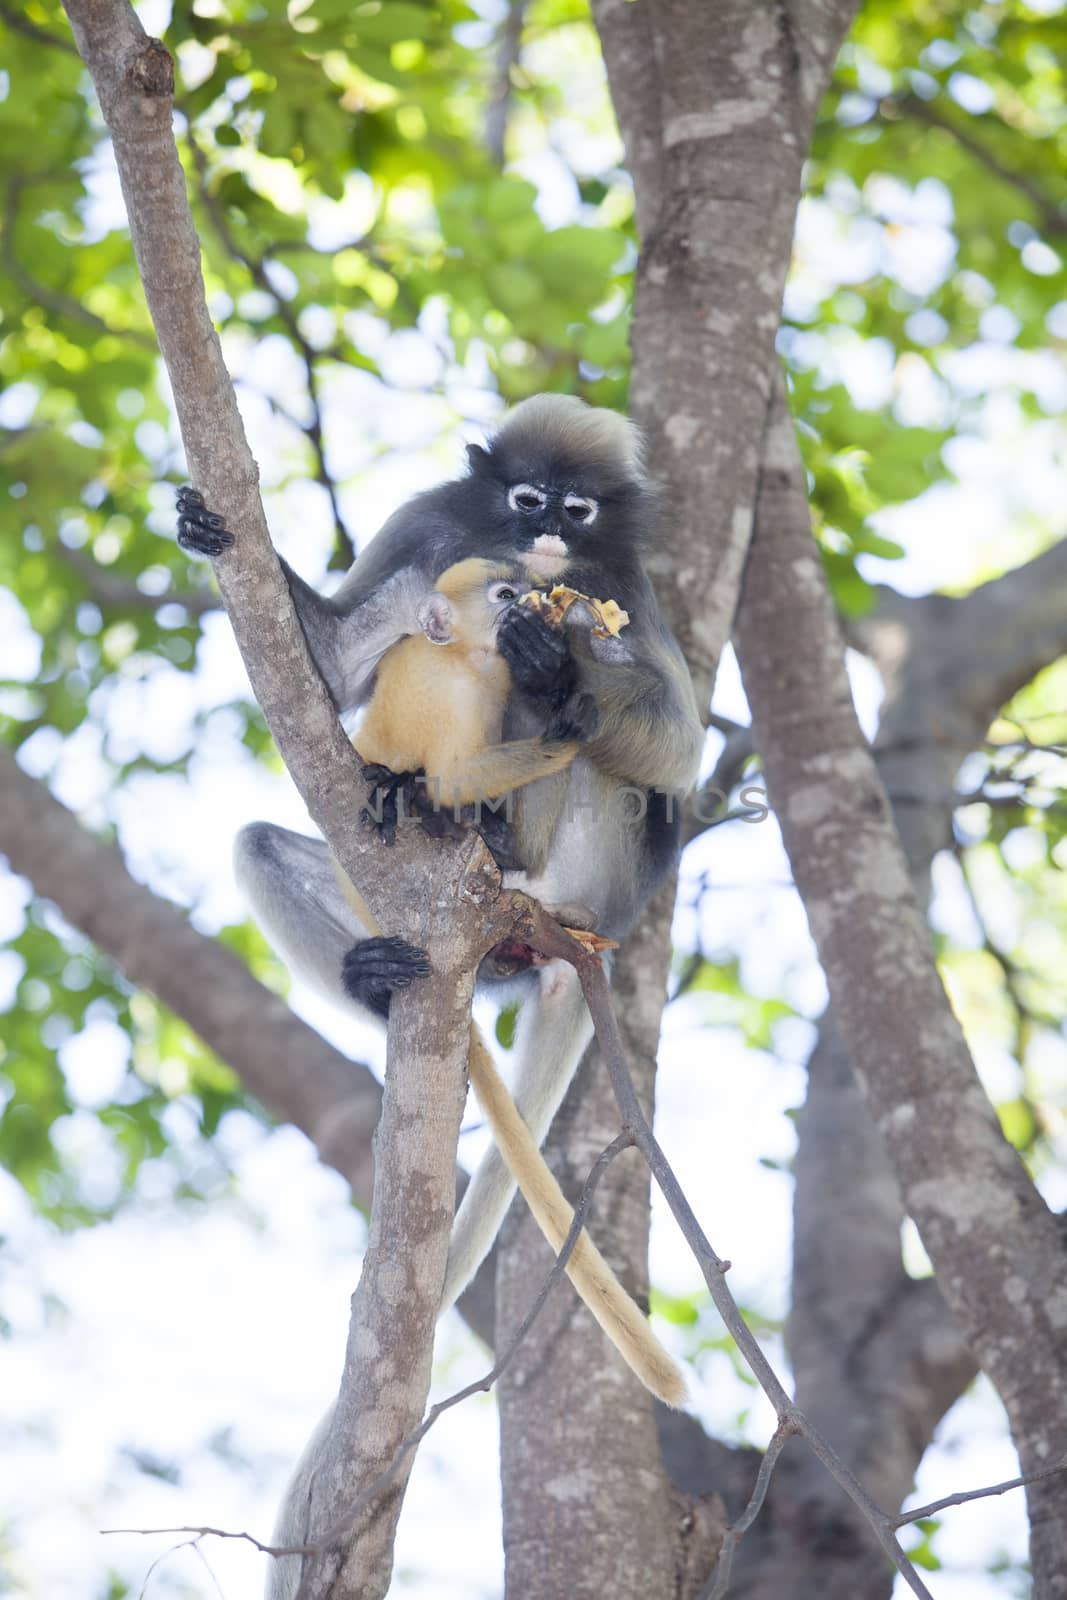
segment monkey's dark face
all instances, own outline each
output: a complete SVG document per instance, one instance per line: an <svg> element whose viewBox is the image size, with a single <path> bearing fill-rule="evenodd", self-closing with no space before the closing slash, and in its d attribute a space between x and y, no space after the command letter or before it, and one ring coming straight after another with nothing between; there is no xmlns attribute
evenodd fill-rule
<svg viewBox="0 0 1067 1600"><path fill-rule="evenodd" d="M498 440L488 452L474 445L469 451L472 479L483 508L484 524L494 549L519 558L533 583L558 581L567 571L628 568L630 558L635 559L650 517L648 486L622 475L611 463L570 458L561 451L519 450Z"/></svg>

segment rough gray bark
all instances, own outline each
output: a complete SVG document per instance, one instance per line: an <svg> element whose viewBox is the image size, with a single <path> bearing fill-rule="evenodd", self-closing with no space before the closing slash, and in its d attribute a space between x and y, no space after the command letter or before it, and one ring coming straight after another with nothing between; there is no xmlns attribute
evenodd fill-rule
<svg viewBox="0 0 1067 1600"><path fill-rule="evenodd" d="M769 419L753 546L736 630L764 769L854 1069L888 1152L908 1211L914 1216L960 1330L1003 1397L1024 1471L1047 1467L1062 1453L1067 1435L1067 1378L1062 1365L1067 1296L1062 1289L1062 1251L1057 1226L995 1122L945 998L903 856L888 819L886 799L852 707L839 633L813 542L791 420L779 387ZM1056 1478L1031 1486L1032 1559L1038 1594L1067 1593L1067 1485Z"/></svg>
<svg viewBox="0 0 1067 1600"><path fill-rule="evenodd" d="M439 842L431 849L409 835L393 847L393 890L405 910L408 938L428 951L433 972L417 989L395 997L390 1009L389 1053L381 1119L375 1138L377 1157L368 1245L353 1302L345 1364L333 1425L312 1482L308 1510L308 1539L331 1547L304 1564L300 1600L369 1600L389 1590L395 1531L413 1455L409 1455L391 1483L354 1519L348 1511L356 1494L392 1466L401 1441L420 1423L425 1407L454 1206L454 1160L467 1086L466 1070L474 973L481 955L502 935L494 909L500 882L478 838Z"/></svg>
<svg viewBox="0 0 1067 1600"><path fill-rule="evenodd" d="M886 1505L906 1486L939 1418L970 1379L978 1363L960 1341L934 1282L911 1284L902 1276L898 1231L904 1214L896 1180L853 1076L841 1036L828 1016L809 1066L809 1096L799 1119L795 1176L793 1290L788 1333L798 1400L820 1423ZM927 903L932 856L951 841L951 796L961 756L981 744L990 721L1008 698L1067 649L1067 545L1059 545L1038 559L958 600L936 595L913 600L883 589L875 617L853 627L854 640L878 662L888 692L875 752L920 904ZM817 1581L828 1600L850 1600L868 1583L872 1600L889 1595L892 1575L871 1567L869 1548L826 1479L813 1485L813 1521L844 1530L842 1540L827 1539L817 1554L799 1533L795 1515L776 1516L753 1530L738 1566L739 1594L781 1594ZM794 1454L772 1487L771 1510L793 1501L800 1456Z"/></svg>
<svg viewBox="0 0 1067 1600"><path fill-rule="evenodd" d="M840 1041L833 1038L813 1065L812 1095L801 1143L814 1141L821 1111L832 1115L838 1138L820 1140L823 1161L798 1156L798 1298L790 1325L798 1362L798 1398L857 1466L880 1437L889 1445L887 1471L875 1470L870 1485L885 1504L903 1490L943 1408L950 1403L972 1369L932 1291L917 1304L910 1288L894 1303L901 1282L894 1179L872 1136L859 1097L847 1089ZM800 1572L807 1573L811 1592L857 1595L872 1570L869 1553L851 1532L841 1562L835 1558L832 1517L815 1576L809 1518L797 1516L815 1481L817 1495L835 1491L817 1467L795 1446L780 1469L771 1495L778 1512L748 1534L737 1573L755 1595L806 1593ZM665 193L660 101L663 78L648 8L603 0L596 13L630 169L635 178L639 225L646 236L659 225ZM875 1226L874 1260L846 1292L842 1334L830 1331L826 1314L813 1327L805 1315L829 1304L804 1290L804 1273L814 1271L824 1290L830 1282L829 1268L858 1207ZM813 109L819 75L830 63L842 18L838 7L816 18L782 6L781 21L792 19L800 51L804 112ZM681 450L671 464L673 503L684 510L676 536L683 541L694 537L687 511L711 530L716 546L722 539L718 477L710 501L689 454ZM732 1474L718 1449L699 1450L679 1418L665 1418L665 1449L689 1489L700 1493L710 1482L726 1489ZM909 832L922 823L929 848L920 870L927 874L933 846L942 842L949 828L948 798L961 751L942 742L930 807L901 813ZM1008 634L1009 601L999 608L1001 623L993 635L979 622L978 641L995 640L982 665L1014 659L1023 682L1050 654L1029 654L1025 627ZM737 374L720 315L702 381L712 390L704 404L730 408L736 400ZM1036 602L1046 653L1062 650L1062 602L1054 593ZM686 574L675 591L664 589L665 604L699 671L700 659L678 614L703 593L697 584L686 596ZM675 382L653 349L645 368L654 374L656 411L665 418L675 409ZM909 709L923 708L931 722L952 703L949 654L936 699L917 685ZM862 1360L844 1329L885 1325L892 1305L900 1313L894 1341L868 1339ZM686 324L683 298L679 316L668 306L663 317L664 349ZM833 1425L856 1408L867 1417L862 1438ZM904 1394L908 1440L902 1440L891 1396L894 1383ZM705 193L714 191L714 164L705 162L697 178ZM730 285L728 308L752 299L752 291ZM874 1593L887 1595L892 1579L878 1570ZM861 1165L850 1158L853 1141L870 1159ZM764 261L767 249L762 240L746 261ZM741 151L735 170L742 174L754 153ZM742 177L733 193L746 198L753 188ZM964 641L962 625L952 638L958 657ZM797 1567L798 1546L806 1546L808 1566ZM752 27L766 21L763 8L753 9ZM842 1189L850 1195L847 1215L839 1208ZM691 79L707 65L693 56ZM907 712L900 719L903 740L909 738ZM738 1490L735 1483L729 1507L736 1510ZM758 157L775 166L765 147ZM842 1276L833 1283L840 1299Z"/></svg>
<svg viewBox="0 0 1067 1600"><path fill-rule="evenodd" d="M552 1572L556 1586L544 1592L596 1594L598 1581L619 1596L670 1593L693 1529L674 1506L670 1481L659 1455L653 1406L647 1392L616 1359L593 1321L571 1300L559 1292L526 1338L518 1365L505 1372L500 1385L504 1530L508 1593L524 1596L536 1571ZM660 1012L663 1005L673 887L662 891L628 941L612 984L633 1078L646 1110L651 1107ZM604 1066L595 1051L588 1055L556 1120L545 1148L567 1194L576 1196L596 1155L619 1131L618 1113ZM646 1301L649 1177L632 1154L611 1164L598 1189L590 1230L629 1288ZM523 1316L533 1285L542 1278L547 1251L523 1210L513 1207L501 1243L497 1273L497 1348ZM702 1519L699 1531L705 1556L710 1560L721 1518ZM568 1472L575 1483L610 1482L610 1489L597 1495L565 1492Z"/></svg>
<svg viewBox="0 0 1067 1600"><path fill-rule="evenodd" d="M1037 559L960 599L936 594L911 601L882 590L877 615L858 629L859 642L869 649L886 679L887 692L878 739L879 767L896 812L899 830L924 906L929 894L928 874L933 855L951 841L950 812L945 800L954 793L956 774L963 755L981 744L994 714L1043 667L1057 659L1067 647L1067 543L1059 543Z"/></svg>
<svg viewBox="0 0 1067 1600"><path fill-rule="evenodd" d="M673 1592L677 1557L670 1483L660 1461L651 1398L606 1343L591 1316L571 1296L556 1292L500 1384L506 1592L510 1594L643 1595ZM595 1158L619 1131L619 1116L605 1068L596 1049L588 1053L552 1128L546 1151L566 1193L575 1200ZM589 1228L630 1290L647 1305L648 1171L633 1151L612 1162L598 1188ZM497 1346L527 1311L532 1286L542 1280L551 1257L524 1208L513 1207L501 1239L497 1276ZM656 1030L640 1052L634 1029L627 1029L628 1058L646 1110L651 1106ZM631 1018L636 1014L625 982L613 985L618 1016ZM649 1014L657 1017L663 998L661 989ZM649 968L655 973L661 954L656 949Z"/></svg>
<svg viewBox="0 0 1067 1600"><path fill-rule="evenodd" d="M521 1596L539 1594L584 1597L670 1593L673 1587L673 1516L668 1482L660 1464L653 1412L647 1396L575 1296L562 1290L554 1293L501 1382L500 1403L506 1593ZM565 1192L575 1200L597 1155L619 1132L619 1118L603 1066L595 1050L588 1055L554 1124L549 1158ZM627 1151L612 1163L599 1186L588 1226L629 1289L647 1304L647 1276L638 1281L628 1262L642 1259L647 1233L648 1173L636 1152ZM513 1207L501 1237L497 1278L498 1343L520 1321L553 1259L525 1207ZM626 1534L619 1536L619 1506L627 1515ZM624 1253L631 1240L638 1242L635 1257Z"/></svg>
<svg viewBox="0 0 1067 1600"><path fill-rule="evenodd" d="M655 6L620 0L594 0L594 16L602 42L618 122L635 184L642 245L635 296L631 409L650 437L655 464L671 487L672 537L650 564L662 602L689 662L702 704L708 702L721 649L729 637L749 537L769 381L804 159L817 106L841 38L857 8L851 0L725 0L695 6L688 0L659 0Z"/></svg>
<svg viewBox="0 0 1067 1600"><path fill-rule="evenodd" d="M656 5L600 0L593 6L631 172L643 237L634 341L633 414L649 430L657 466L672 485L670 539L649 563L666 611L687 653L701 697L707 702L719 653L728 636L749 528L769 366L789 253L807 128L852 5L805 7L799 33L814 42L794 64L790 13L783 7ZM565 1593L601 1574L619 1596L670 1593L702 1544L695 1565L709 1561L720 1519L703 1505L670 1519L675 1549L648 1534L647 1507L662 1515L670 1494L653 1443L648 1399L631 1384L610 1384L610 1405L591 1404L607 1369L603 1346L579 1316L558 1333L551 1349L554 1369L573 1374L578 1384L546 1419L544 1389L509 1371L500 1387L505 1439L503 1492L509 1593L523 1595L528 1574L550 1566ZM617 1007L640 1094L651 1104L656 1044L667 970L672 896L663 894L628 940L614 972ZM647 1236L647 1180L628 1190L626 1170L617 1162L605 1178L597 1212L609 1215L615 1261L644 1262ZM603 1079L585 1109L569 1101L549 1147L593 1151L617 1125ZM502 1254L499 1338L521 1313L524 1275L530 1272L537 1241L520 1228ZM550 1509L531 1493L531 1480L555 1482L562 1455L584 1470L592 1462L614 1485L608 1494L555 1496ZM767 97L751 99L751 86L766 69ZM752 275L746 249L767 266Z"/></svg>
<svg viewBox="0 0 1067 1600"><path fill-rule="evenodd" d="M976 1363L959 1340L934 1281L913 1282L903 1272L900 1245L901 1208L895 1179L857 1087L840 1037L827 1022L808 1066L808 1094L796 1128L792 1300L787 1332L797 1400L882 1506L896 1508L906 1495L936 1423L974 1375ZM747 1535L735 1569L735 1600L817 1593L821 1600L887 1600L894 1580L868 1528L813 1457L793 1447L772 1482L767 1516Z"/></svg>

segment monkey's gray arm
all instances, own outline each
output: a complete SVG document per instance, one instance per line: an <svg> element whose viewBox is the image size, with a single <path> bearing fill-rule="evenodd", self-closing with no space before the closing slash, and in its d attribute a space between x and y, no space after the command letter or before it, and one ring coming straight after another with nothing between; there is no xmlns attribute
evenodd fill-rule
<svg viewBox="0 0 1067 1600"><path fill-rule="evenodd" d="M401 508L370 547L362 553L333 596L321 596L282 559L278 557L309 648L340 715L358 706L365 696L378 663L385 651L402 637L420 630L416 609L432 587L418 539L418 527ZM236 539L219 515L211 511L198 490L186 485L177 492L178 542L183 548L213 560Z"/></svg>
<svg viewBox="0 0 1067 1600"><path fill-rule="evenodd" d="M584 747L583 753L602 771L628 784L684 794L695 781L705 740L690 675L675 640L659 625L605 640L598 639L589 628L590 614L577 602L567 614L567 624L581 688L594 696L600 719L595 737Z"/></svg>
<svg viewBox="0 0 1067 1600"><path fill-rule="evenodd" d="M376 586L362 581L358 563L333 597L323 597L293 571L284 559L279 557L310 652L340 715L355 708L364 701L380 658L398 639L421 630L416 615L420 603L433 588L432 581L414 567L402 568Z"/></svg>

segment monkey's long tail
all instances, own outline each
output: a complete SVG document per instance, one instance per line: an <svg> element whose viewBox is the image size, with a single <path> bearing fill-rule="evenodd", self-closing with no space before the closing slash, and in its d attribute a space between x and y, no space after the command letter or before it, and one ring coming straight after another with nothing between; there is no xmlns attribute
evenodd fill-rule
<svg viewBox="0 0 1067 1600"><path fill-rule="evenodd" d="M563 1015L554 1016L552 999L544 1008L558 1027L525 1030L527 1048L537 1042L535 1091L531 1098L529 1080L517 1086L525 1121L476 1026L471 1029L470 1074L478 1099L493 1131L495 1143L474 1176L457 1215L449 1257L443 1303L449 1306L470 1279L496 1234L517 1182L535 1219L554 1251L562 1248L573 1219L573 1210L541 1153L539 1143L589 1039L591 1028L576 978L568 970L562 982L577 992L556 995ZM656 1338L646 1319L583 1229L565 1271L609 1339L649 1390L671 1407L682 1405L688 1392L679 1366ZM555 1069L546 1085L542 1075L550 1061ZM568 1023L566 1040L559 1037L562 1022ZM530 1008L537 1015L543 1011L540 1005Z"/></svg>
<svg viewBox="0 0 1067 1600"><path fill-rule="evenodd" d="M561 962L543 970L537 1004L524 1004L515 1047L519 1065L515 1099L501 1077L476 1023L471 1022L469 1071L478 1099L493 1131L494 1143L473 1176L454 1220L442 1299L442 1311L452 1305L472 1277L495 1239L517 1184L551 1247L558 1253L569 1232L574 1213L539 1147L593 1032L576 973ZM687 1399L687 1386L681 1370L655 1336L647 1320L583 1229L564 1270L610 1341L649 1390L669 1406L678 1407ZM372 932L382 932L365 901L338 867L338 876L346 895Z"/></svg>

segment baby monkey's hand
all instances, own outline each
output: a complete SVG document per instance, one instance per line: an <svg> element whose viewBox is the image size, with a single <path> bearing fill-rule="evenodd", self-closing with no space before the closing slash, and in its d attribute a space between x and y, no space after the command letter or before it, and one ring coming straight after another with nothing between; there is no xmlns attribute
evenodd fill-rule
<svg viewBox="0 0 1067 1600"><path fill-rule="evenodd" d="M567 701L549 725L546 736L550 740L585 742L595 735L599 721L599 714L593 695L583 692L575 692Z"/></svg>

